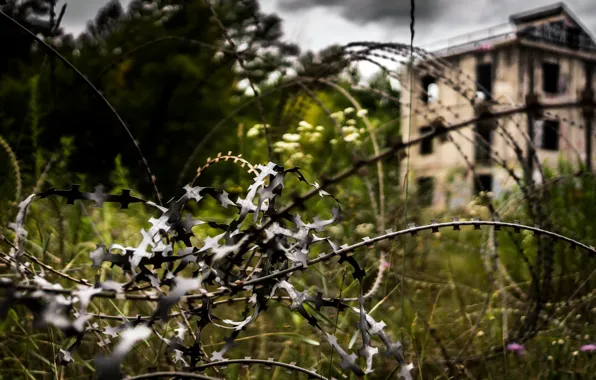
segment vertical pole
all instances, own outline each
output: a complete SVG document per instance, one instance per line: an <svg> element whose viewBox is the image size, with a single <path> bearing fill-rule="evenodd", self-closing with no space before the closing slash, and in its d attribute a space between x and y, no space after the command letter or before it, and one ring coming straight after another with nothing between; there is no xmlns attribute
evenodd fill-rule
<svg viewBox="0 0 596 380"><path fill-rule="evenodd" d="M593 74L593 64L589 61L585 61L585 72L586 82L582 100L587 104L583 109L584 122L585 126L585 137L586 171L591 172L592 170L592 145L593 133L592 126L593 128L594 108L589 105L594 103Z"/></svg>
<svg viewBox="0 0 596 380"><path fill-rule="evenodd" d="M527 156L525 177L526 185L529 185L533 183L534 160L535 150L534 141L535 137L534 122L534 114L535 110L531 106L527 113L528 132L529 140L527 143ZM529 85L526 97L526 106L530 106L536 102L534 91L535 84L534 77L534 58L531 50L527 49L526 54L528 69Z"/></svg>

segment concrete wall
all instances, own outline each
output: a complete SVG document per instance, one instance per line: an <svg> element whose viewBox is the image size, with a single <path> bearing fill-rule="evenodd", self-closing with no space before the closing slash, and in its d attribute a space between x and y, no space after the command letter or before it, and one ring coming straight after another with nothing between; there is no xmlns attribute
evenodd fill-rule
<svg viewBox="0 0 596 380"><path fill-rule="evenodd" d="M405 141L420 136L420 128L440 117L448 124L454 124L474 118L475 112L471 100L475 97L476 83L476 65L480 63L491 63L493 68L493 99L500 103L492 108L496 111L524 104L530 81L529 64L530 57L534 60L534 91L543 103L553 102L558 103L577 100L585 86L584 64L580 59L543 50L533 50L530 56L522 46L511 43L493 47L491 51L476 51L448 58L444 61L438 61L415 66L413 73L413 94L412 113L408 103L409 97L404 97L402 112ZM493 174L493 193L497 194L515 186L515 182L499 164L485 165L476 165L474 158L475 129L471 125L450 134L452 141L441 142L434 138L432 155L420 155L420 145L414 146L410 151L409 183L415 188L418 177L434 177L435 185L433 207L438 208L466 206L472 197L474 186L473 176L469 168L472 164L478 174ZM560 118L559 151L537 149L539 161L552 168L556 167L559 159L563 159L577 166L578 160L585 161L585 142L584 119L579 108L548 111ZM527 114L516 114L511 117L500 119L499 124L511 138L497 131L493 132L492 149L505 166L511 167L523 179L523 171L512 144L511 139L521 146L525 158L527 149ZM543 92L543 77L542 62L558 63L560 67L560 85L566 89L556 96ZM438 79L439 94L436 102L427 104L422 99L422 77L429 73ZM540 127L536 127L536 147L540 146L542 136ZM409 84L409 71L405 70L403 83ZM596 146L596 139L592 138L592 146ZM409 90L404 87L404 95ZM402 173L407 173L404 166Z"/></svg>

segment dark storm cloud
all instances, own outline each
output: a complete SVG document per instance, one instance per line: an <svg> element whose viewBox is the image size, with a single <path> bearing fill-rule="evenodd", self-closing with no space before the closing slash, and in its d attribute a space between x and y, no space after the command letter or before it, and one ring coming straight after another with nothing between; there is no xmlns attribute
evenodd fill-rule
<svg viewBox="0 0 596 380"><path fill-rule="evenodd" d="M88 20L93 20L98 10L108 2L107 0L62 0L58 2L58 8L62 7L62 4L67 3L67 9L63 21L63 26L68 27L80 27L85 25ZM130 0L121 0L120 3L126 8Z"/></svg>
<svg viewBox="0 0 596 380"><path fill-rule="evenodd" d="M305 10L314 7L325 7L337 9L340 15L344 18L355 23L362 24L370 22L399 21L409 20L410 16L410 0L280 0L279 4L282 10ZM426 21L431 21L441 17L441 13L450 2L450 0L416 0L416 16L419 20Z"/></svg>
<svg viewBox="0 0 596 380"><path fill-rule="evenodd" d="M483 25L489 26L495 23L506 23L511 14L554 3L554 1L546 0L527 0L523 2L516 0L416 0L416 19L421 25L428 26L432 25L433 29L447 33L453 27L458 29L467 25ZM282 11L293 11L308 10L315 7L329 8L343 18L355 24L361 24L378 23L386 26L397 23L402 23L410 20L410 0L279 0L278 4ZM596 27L596 2L592 0L570 0L565 2L585 24L593 31Z"/></svg>

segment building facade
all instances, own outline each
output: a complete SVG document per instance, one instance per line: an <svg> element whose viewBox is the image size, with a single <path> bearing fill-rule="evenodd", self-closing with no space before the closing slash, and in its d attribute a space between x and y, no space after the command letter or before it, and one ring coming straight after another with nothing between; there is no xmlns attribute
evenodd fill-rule
<svg viewBox="0 0 596 380"><path fill-rule="evenodd" d="M447 41L447 46L415 60L412 66L412 105L407 99L402 104L402 126L406 141L423 136L441 126L462 123L486 112L497 112L518 107L535 100L545 104L571 103L591 96L585 89L594 89L596 58L596 43L591 34L563 3L511 16L508 24L501 25L482 32ZM526 112L512 113L509 117L476 123L449 134L446 138L425 139L410 150L409 183L417 186L422 203L435 208L454 208L466 206L476 192L490 191L497 196L517 185L506 169L512 169L522 180L525 173L532 172L534 181L541 181L538 166L556 167L561 159L576 167L586 162L587 134L592 130L586 126L586 120L593 119L576 106L549 110L529 117ZM539 163L528 164L528 152L535 148ZM405 85L410 84L410 69L403 71ZM591 132L591 146L595 146L596 140ZM595 155L591 153L590 161L594 162Z"/></svg>

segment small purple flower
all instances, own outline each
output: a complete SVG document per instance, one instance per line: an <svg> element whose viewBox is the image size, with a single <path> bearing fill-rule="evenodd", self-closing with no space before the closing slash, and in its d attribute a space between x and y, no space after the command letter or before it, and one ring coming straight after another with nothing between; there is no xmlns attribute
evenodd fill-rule
<svg viewBox="0 0 596 380"><path fill-rule="evenodd" d="M596 344L587 344L580 347L580 351L585 352L596 352Z"/></svg>
<svg viewBox="0 0 596 380"><path fill-rule="evenodd" d="M507 350L510 351L515 352L518 356L522 356L525 355L525 346L514 342L507 345Z"/></svg>

